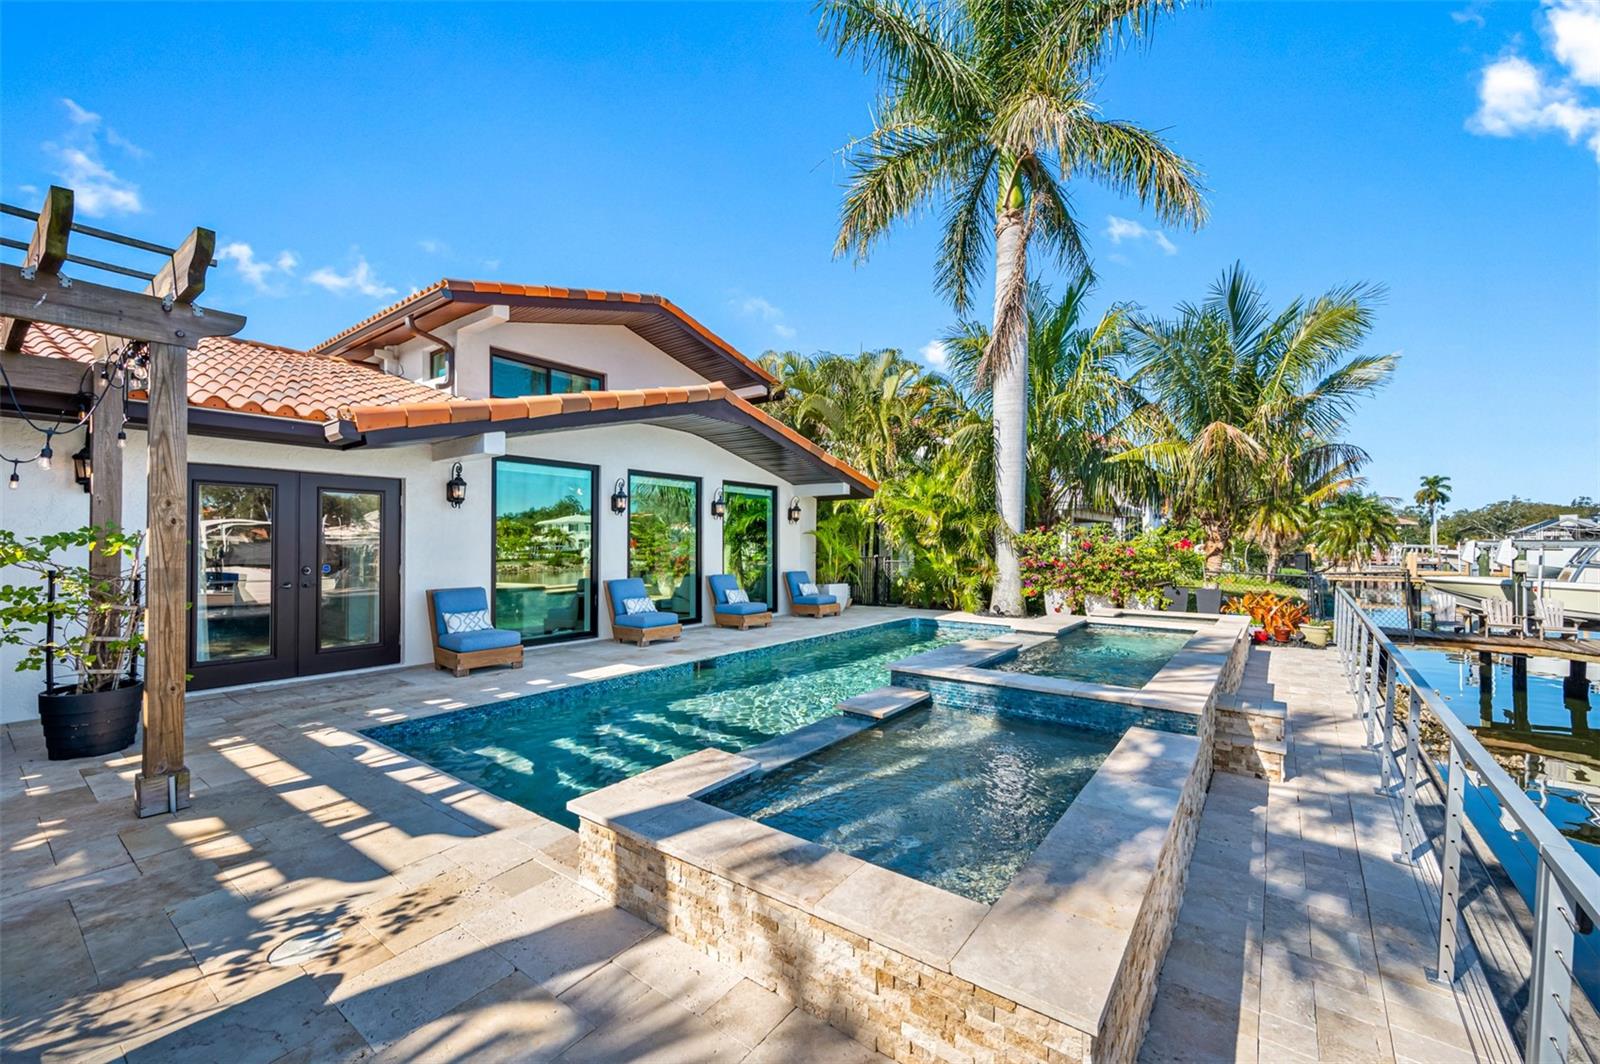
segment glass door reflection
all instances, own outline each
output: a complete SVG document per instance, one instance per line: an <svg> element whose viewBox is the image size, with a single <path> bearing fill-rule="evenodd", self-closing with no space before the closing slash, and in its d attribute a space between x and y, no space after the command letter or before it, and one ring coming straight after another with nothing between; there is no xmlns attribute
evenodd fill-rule
<svg viewBox="0 0 1600 1064"><path fill-rule="evenodd" d="M271 657L274 649L274 522L277 512L277 485L201 483L196 485L195 564L194 661L204 663Z"/></svg>
<svg viewBox="0 0 1600 1064"><path fill-rule="evenodd" d="M594 510L598 473L595 467L512 458L496 459L494 477L494 579L493 610L496 627L520 630L525 644L594 634L593 602L595 546Z"/></svg>
<svg viewBox="0 0 1600 1064"><path fill-rule="evenodd" d="M319 492L318 572L316 581L318 647L323 650L374 645L381 641L381 573L382 497L378 492L325 490Z"/></svg>
<svg viewBox="0 0 1600 1064"><path fill-rule="evenodd" d="M629 472L628 575L642 579L660 611L676 613L683 622L698 622L701 578L699 562L700 478L651 473Z"/></svg>
<svg viewBox="0 0 1600 1064"><path fill-rule="evenodd" d="M734 575L752 599L766 602L773 609L777 609L776 586L777 567L776 550L776 492L775 488L729 482L723 486L726 509L723 521L723 572Z"/></svg>

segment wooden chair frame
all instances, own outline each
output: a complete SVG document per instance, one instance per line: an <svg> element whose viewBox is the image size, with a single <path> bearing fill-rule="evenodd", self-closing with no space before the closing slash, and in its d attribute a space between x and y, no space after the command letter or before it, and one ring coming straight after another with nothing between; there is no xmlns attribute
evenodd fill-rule
<svg viewBox="0 0 1600 1064"><path fill-rule="evenodd" d="M836 616L842 613L842 604L836 601L832 603L820 604L801 604L794 601L794 594L788 586L787 580L783 580L785 593L790 595L791 603L791 614L796 616L819 617Z"/></svg>
<svg viewBox="0 0 1600 1064"><path fill-rule="evenodd" d="M435 666L451 671L458 678L466 677L475 668L493 665L507 665L521 670L524 663L523 654L524 648L520 643L507 647L460 653L442 647L439 642L439 619L434 590L428 590L427 595Z"/></svg>
<svg viewBox="0 0 1600 1064"><path fill-rule="evenodd" d="M621 626L616 623L615 605L608 586L601 589L608 613L614 638L619 642L632 643L642 648L648 646L652 640L669 639L674 641L682 637L682 623L677 623L649 628Z"/></svg>
<svg viewBox="0 0 1600 1064"><path fill-rule="evenodd" d="M711 595L714 624L719 627L741 630L745 630L755 627L768 627L772 623L773 615L770 609L765 612L740 614L719 612L716 591L710 582L711 576L706 577L708 591Z"/></svg>

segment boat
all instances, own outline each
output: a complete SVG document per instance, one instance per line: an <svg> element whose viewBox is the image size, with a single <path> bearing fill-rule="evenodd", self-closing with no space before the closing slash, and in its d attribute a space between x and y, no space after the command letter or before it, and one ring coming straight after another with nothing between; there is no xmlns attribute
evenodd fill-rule
<svg viewBox="0 0 1600 1064"><path fill-rule="evenodd" d="M1600 520L1567 515L1505 537L1491 548L1491 557L1504 571L1490 576L1461 572L1419 570L1416 577L1433 592L1451 595L1458 606L1477 613L1488 613L1487 601L1498 600L1511 603L1519 614L1527 612L1526 606L1536 602L1559 602L1567 622L1600 626ZM1475 556L1472 547L1490 547L1486 544L1471 544L1462 553L1463 559Z"/></svg>

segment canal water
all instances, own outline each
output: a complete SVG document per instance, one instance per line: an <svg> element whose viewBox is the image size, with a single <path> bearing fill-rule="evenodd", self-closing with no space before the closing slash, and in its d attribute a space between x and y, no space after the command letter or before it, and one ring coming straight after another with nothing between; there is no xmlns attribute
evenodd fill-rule
<svg viewBox="0 0 1600 1064"><path fill-rule="evenodd" d="M1442 696L1453 713L1470 726L1479 740L1570 842L1581 858L1600 872L1600 698L1592 683L1574 691L1564 685L1569 663L1554 658L1529 658L1526 689L1513 686L1510 657L1497 656L1492 665L1480 666L1476 653L1445 652L1401 645L1401 654ZM1532 909L1534 905L1534 849L1490 798L1468 803L1468 814ZM1578 937L1577 974L1591 1001L1600 1001L1600 931Z"/></svg>

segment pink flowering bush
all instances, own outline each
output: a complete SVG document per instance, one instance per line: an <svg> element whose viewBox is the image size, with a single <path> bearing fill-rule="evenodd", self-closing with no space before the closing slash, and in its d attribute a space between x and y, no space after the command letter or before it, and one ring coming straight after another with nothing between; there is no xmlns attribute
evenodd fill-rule
<svg viewBox="0 0 1600 1064"><path fill-rule="evenodd" d="M1058 526L1029 530L1016 538L1025 597L1040 598L1053 590L1064 594L1069 610L1080 611L1088 595L1106 596L1118 605L1155 595L1164 586L1200 582L1204 562L1194 548L1194 539L1182 528L1154 530L1121 540L1105 527L1083 529Z"/></svg>

